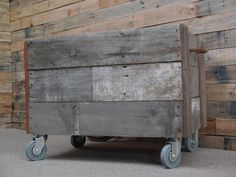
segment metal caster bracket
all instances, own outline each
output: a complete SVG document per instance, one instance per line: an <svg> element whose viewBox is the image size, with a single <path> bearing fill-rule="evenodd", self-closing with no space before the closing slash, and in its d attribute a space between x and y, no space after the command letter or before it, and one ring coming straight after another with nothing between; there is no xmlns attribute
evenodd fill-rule
<svg viewBox="0 0 236 177"><path fill-rule="evenodd" d="M45 144L45 140L43 136L42 136L38 138L35 138L35 147L33 149L33 154L38 155L40 154Z"/></svg>
<svg viewBox="0 0 236 177"><path fill-rule="evenodd" d="M171 157L171 158L174 162L179 155L180 155L181 151L182 141L178 139L173 140L175 141L169 141L170 145L171 143L171 150L172 148L171 152L172 150Z"/></svg>

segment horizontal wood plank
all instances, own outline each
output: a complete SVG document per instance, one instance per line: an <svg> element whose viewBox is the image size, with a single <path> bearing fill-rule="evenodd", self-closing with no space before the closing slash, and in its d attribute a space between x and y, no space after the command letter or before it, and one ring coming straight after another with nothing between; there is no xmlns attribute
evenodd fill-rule
<svg viewBox="0 0 236 177"><path fill-rule="evenodd" d="M229 48L236 47L236 42L235 44L236 36L236 29L231 29L233 30L219 31L202 34L199 34L198 36L200 44L204 49L209 50L216 49Z"/></svg>
<svg viewBox="0 0 236 177"><path fill-rule="evenodd" d="M202 0L204 1L200 1L196 2L197 8L197 14L199 17L204 16L206 16L220 13L224 12L233 11L236 9L236 5L235 0Z"/></svg>
<svg viewBox="0 0 236 177"><path fill-rule="evenodd" d="M0 30L0 42L11 42L11 33L9 32L1 32Z"/></svg>
<svg viewBox="0 0 236 177"><path fill-rule="evenodd" d="M30 102L52 102L75 101L92 101L92 75L91 68L75 68L73 69L68 69L48 70L30 71L29 74L30 99Z"/></svg>
<svg viewBox="0 0 236 177"><path fill-rule="evenodd" d="M196 18L188 25L189 29L192 33L197 34L213 32L225 30L235 29L236 28L235 19L236 15L236 11L230 11L228 12L223 13L207 16L205 16L201 18Z"/></svg>
<svg viewBox="0 0 236 177"><path fill-rule="evenodd" d="M236 65L236 61L235 59L236 53L236 49L235 47L233 48L226 48L213 50L209 50L205 55L205 58L206 66L219 66Z"/></svg>
<svg viewBox="0 0 236 177"><path fill-rule="evenodd" d="M160 101L158 102L113 102L109 103L103 102L83 103L79 103L80 112L79 121L79 130L80 134L87 135L114 136L144 137L176 137L181 136L182 121L181 118L182 113L181 110L181 102L170 102Z"/></svg>
<svg viewBox="0 0 236 177"><path fill-rule="evenodd" d="M221 135L236 136L236 120L234 119L225 119L217 118L216 121L216 133L217 135Z"/></svg>
<svg viewBox="0 0 236 177"><path fill-rule="evenodd" d="M88 1L83 1L73 4L42 13L35 15L27 17L14 21L11 22L11 31L14 31L39 25L48 23L54 21L62 19L66 17L69 17L84 13L91 11L97 10L99 7L99 0L90 0Z"/></svg>
<svg viewBox="0 0 236 177"><path fill-rule="evenodd" d="M105 8L117 5L124 3L127 3L135 0L100 0L99 3L99 7L101 8Z"/></svg>
<svg viewBox="0 0 236 177"><path fill-rule="evenodd" d="M207 106L207 112L209 117L222 117L236 119L236 101L230 101L226 100L228 101L208 101Z"/></svg>
<svg viewBox="0 0 236 177"><path fill-rule="evenodd" d="M12 73L10 72L0 72L0 84L1 82L0 87L0 93L11 93L12 89Z"/></svg>
<svg viewBox="0 0 236 177"><path fill-rule="evenodd" d="M176 62L174 63L166 63L138 65L114 66L96 67L92 69L93 85L93 93L94 101L124 101L165 100L182 100L182 85L181 62Z"/></svg>
<svg viewBox="0 0 236 177"><path fill-rule="evenodd" d="M236 88L236 84L209 84L206 86L207 94L207 100L216 101L232 101L236 100L236 91L235 93Z"/></svg>
<svg viewBox="0 0 236 177"><path fill-rule="evenodd" d="M0 42L0 52L9 52L11 50L11 46L9 42Z"/></svg>
<svg viewBox="0 0 236 177"><path fill-rule="evenodd" d="M32 5L43 1L47 1L45 0L15 0L11 2L10 3L10 7L11 11L13 11L17 9L19 10L21 8L28 7L29 9L31 5L32 7Z"/></svg>
<svg viewBox="0 0 236 177"><path fill-rule="evenodd" d="M42 1L35 4L32 4L29 9L29 7L20 8L18 9L12 10L11 15L11 19L12 21L15 20L25 17L30 16L41 13L51 10L55 9L56 8L62 7L66 5L69 5L74 3L84 1L82 0L66 0L68 1L60 0L45 0L47 1Z"/></svg>
<svg viewBox="0 0 236 177"><path fill-rule="evenodd" d="M200 147L207 148L212 148L228 150L236 150L236 139L235 137L225 136L217 136L201 135L200 138Z"/></svg>
<svg viewBox="0 0 236 177"><path fill-rule="evenodd" d="M69 37L41 40L28 41L28 51L29 69L55 68L68 67L87 66L106 65L140 63L162 62L179 61L181 60L180 55L180 47L179 26L174 26L172 27L150 28L134 30L126 30L115 32L98 33L82 35L77 37Z"/></svg>
<svg viewBox="0 0 236 177"><path fill-rule="evenodd" d="M208 66L206 70L206 74L207 84L236 84L236 65L226 65L228 66L223 65L221 66Z"/></svg>
<svg viewBox="0 0 236 177"><path fill-rule="evenodd" d="M30 103L29 106L29 112L30 120L29 118L30 128L30 133L35 134L58 134L56 135L65 134L74 134L77 120L79 113L79 109L76 103L59 103L61 104L53 103Z"/></svg>

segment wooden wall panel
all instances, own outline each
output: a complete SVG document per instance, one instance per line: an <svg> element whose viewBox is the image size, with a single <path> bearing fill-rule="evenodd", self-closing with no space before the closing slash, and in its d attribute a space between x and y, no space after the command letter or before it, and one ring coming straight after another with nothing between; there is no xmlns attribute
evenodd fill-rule
<svg viewBox="0 0 236 177"><path fill-rule="evenodd" d="M6 128L11 127L12 119L12 97L11 95L12 91L12 78L11 65L12 67L11 60L11 44L10 19L9 2L4 0L5 1L1 0L3 1L0 1L0 128Z"/></svg>
<svg viewBox="0 0 236 177"><path fill-rule="evenodd" d="M209 51L204 55L204 59L206 66L206 75L208 126L201 132L205 135L216 135L221 131L217 130L217 118L221 118L222 126L225 120L227 126L234 123L227 120L236 119L234 104L236 100L236 59L235 61L236 53L236 27L235 23L236 15L236 4L235 0L154 0L147 1L131 0L70 0L66 1L62 0L15 0L10 3L11 10L10 14L11 24L11 37L13 42L11 46L13 66L13 82L12 86L13 92L13 126L20 128L24 127L24 83L23 52L25 39L59 36L77 35L83 33L99 32L135 28L141 28L151 26L184 23L189 27L190 31L198 35L198 45ZM10 41L9 32L9 22L0 21L0 44L4 43L0 48L2 56L0 54L0 63L1 68L9 68L10 60L3 57L9 49L8 42ZM218 138L206 137L200 138L205 142L210 142L214 141ZM219 145L223 140L222 148L225 148L224 138L220 137ZM227 136L227 132L231 134L235 132L225 131L223 136Z"/></svg>

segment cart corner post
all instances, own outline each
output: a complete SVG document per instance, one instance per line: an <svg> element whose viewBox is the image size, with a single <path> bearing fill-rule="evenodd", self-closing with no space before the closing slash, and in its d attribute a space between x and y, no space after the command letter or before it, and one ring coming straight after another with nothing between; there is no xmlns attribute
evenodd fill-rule
<svg viewBox="0 0 236 177"><path fill-rule="evenodd" d="M28 63L28 56L27 51L28 53L27 46L27 41L25 41L24 44L24 66L25 70L24 68L25 76L25 115L26 113L25 126L26 132L29 133L29 78Z"/></svg>
<svg viewBox="0 0 236 177"><path fill-rule="evenodd" d="M192 118L191 111L192 113L191 102L191 87L190 82L191 84L190 70L189 51L188 28L184 25L182 24L180 24L180 32L181 48L182 68L182 78L183 100L183 137L190 137L192 134Z"/></svg>

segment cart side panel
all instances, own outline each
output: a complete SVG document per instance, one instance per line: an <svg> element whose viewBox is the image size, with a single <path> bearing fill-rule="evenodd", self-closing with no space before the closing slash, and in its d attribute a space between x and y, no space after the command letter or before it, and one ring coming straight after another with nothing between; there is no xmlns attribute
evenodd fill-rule
<svg viewBox="0 0 236 177"><path fill-rule="evenodd" d="M81 68L68 68L48 70L35 70L29 71L30 85L30 102L57 102L80 101L92 101L92 71L91 67L85 67Z"/></svg>
<svg viewBox="0 0 236 177"><path fill-rule="evenodd" d="M93 101L134 101L157 100L182 100L182 90L181 67L181 62L173 62L171 63L161 63L149 64L137 65L117 66L95 67L92 69L93 81Z"/></svg>
<svg viewBox="0 0 236 177"><path fill-rule="evenodd" d="M33 70L29 72L30 82L30 102L57 102L80 101L142 101L149 100L147 101L156 100L182 100L181 63L182 62L173 62L171 63L165 63L145 64L121 66L88 67L45 70Z"/></svg>
<svg viewBox="0 0 236 177"><path fill-rule="evenodd" d="M79 119L79 133L83 135L110 136L117 136L140 137L182 137L182 101L155 101L153 102L101 102L79 103L79 108L80 112Z"/></svg>
<svg viewBox="0 0 236 177"><path fill-rule="evenodd" d="M74 134L76 125L77 118L79 113L78 109L78 105L75 103L29 103L29 111L30 117L29 121L30 125L29 129L31 134L56 134L60 135L67 134Z"/></svg>
<svg viewBox="0 0 236 177"><path fill-rule="evenodd" d="M154 27L139 29L126 30L120 31L89 34L82 34L78 36L68 37L59 37L53 38L32 40L28 41L29 47L29 69L43 69L72 67L89 66L112 65L122 64L149 63L162 62L181 61L181 56L180 43L179 26L172 26L168 27Z"/></svg>

